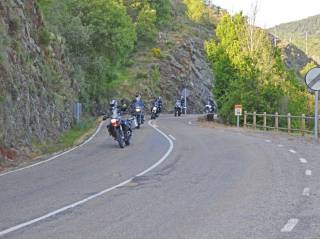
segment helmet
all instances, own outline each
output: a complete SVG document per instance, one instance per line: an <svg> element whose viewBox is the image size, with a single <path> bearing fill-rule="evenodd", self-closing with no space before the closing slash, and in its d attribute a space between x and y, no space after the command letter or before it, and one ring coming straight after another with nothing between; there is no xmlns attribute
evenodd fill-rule
<svg viewBox="0 0 320 239"><path fill-rule="evenodd" d="M117 101L116 100L112 100L109 105L111 107L116 107L117 105Z"/></svg>

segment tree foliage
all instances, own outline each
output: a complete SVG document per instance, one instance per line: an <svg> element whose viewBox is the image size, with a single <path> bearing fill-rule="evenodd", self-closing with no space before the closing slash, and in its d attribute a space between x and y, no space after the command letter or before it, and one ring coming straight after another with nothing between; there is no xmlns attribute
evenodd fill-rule
<svg viewBox="0 0 320 239"><path fill-rule="evenodd" d="M45 20L51 32L62 36L65 40L70 60L73 64L75 69L75 76L81 87L79 96L81 101L94 112L101 103L107 99L107 94L109 86L111 82L117 80L119 70L129 61L130 54L135 48L138 42L152 42L155 38L159 27L170 19L171 15L171 5L170 0L66 0L62 1L46 0L37 0L45 16Z"/></svg>
<svg viewBox="0 0 320 239"><path fill-rule="evenodd" d="M137 28L137 32L139 39L142 39L148 41L153 41L155 37L157 32L156 23L156 10L152 9L149 5L150 4L146 4L140 11L137 18L137 22L136 24Z"/></svg>
<svg viewBox="0 0 320 239"><path fill-rule="evenodd" d="M220 116L228 122L232 122L234 118L233 108L235 104L242 104L247 111L270 112L278 112L283 113L290 112L294 114L307 113L309 109L308 104L309 97L305 88L298 80L293 73L287 71L281 59L280 50L272 48L270 40L264 31L260 29L254 28L247 23L247 18L240 13L232 17L228 14L223 17L217 27L216 32L219 41L212 40L205 43L206 51L215 74L214 93L218 104Z"/></svg>

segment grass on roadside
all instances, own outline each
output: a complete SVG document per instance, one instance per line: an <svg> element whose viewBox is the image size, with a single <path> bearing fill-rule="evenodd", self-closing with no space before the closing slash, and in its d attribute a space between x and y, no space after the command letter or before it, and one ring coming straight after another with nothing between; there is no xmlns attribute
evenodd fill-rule
<svg viewBox="0 0 320 239"><path fill-rule="evenodd" d="M35 145L36 149L37 147L37 152L35 156L43 154L50 154L67 149L77 144L91 131L95 128L97 124L97 120L93 118L90 118L83 120L75 125L69 130L63 133L58 139L53 142L42 142Z"/></svg>

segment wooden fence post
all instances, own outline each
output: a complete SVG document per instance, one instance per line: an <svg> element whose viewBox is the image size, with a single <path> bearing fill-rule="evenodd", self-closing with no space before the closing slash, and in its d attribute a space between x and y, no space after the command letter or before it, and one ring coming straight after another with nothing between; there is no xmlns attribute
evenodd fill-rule
<svg viewBox="0 0 320 239"><path fill-rule="evenodd" d="M247 127L247 111L244 111L244 127Z"/></svg>
<svg viewBox="0 0 320 239"><path fill-rule="evenodd" d="M291 133L291 113L288 113L287 118L287 123L288 133Z"/></svg>
<svg viewBox="0 0 320 239"><path fill-rule="evenodd" d="M306 121L305 114L302 114L301 121L301 133L303 137L305 133L305 125Z"/></svg>
<svg viewBox="0 0 320 239"><path fill-rule="evenodd" d="M266 132L267 128L267 114L265 111L263 114L263 128Z"/></svg>
<svg viewBox="0 0 320 239"><path fill-rule="evenodd" d="M278 131L279 129L279 115L277 111L275 114L275 130Z"/></svg>
<svg viewBox="0 0 320 239"><path fill-rule="evenodd" d="M253 128L256 129L256 112L253 112Z"/></svg>

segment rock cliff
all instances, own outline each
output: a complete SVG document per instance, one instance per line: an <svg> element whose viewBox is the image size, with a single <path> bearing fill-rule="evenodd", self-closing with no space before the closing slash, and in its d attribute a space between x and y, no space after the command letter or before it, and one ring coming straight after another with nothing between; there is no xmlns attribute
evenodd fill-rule
<svg viewBox="0 0 320 239"><path fill-rule="evenodd" d="M191 37L193 38L186 39L179 45L178 45L171 51L169 56L165 60L160 62L161 81L160 88L161 86L161 91L165 93L164 97L169 100L173 100L177 98L183 88L187 88L190 94L188 98L188 113L199 113L203 112L204 104L207 102L208 98L213 98L212 92L213 82L213 76L212 71L206 60L206 56L204 50L204 43L203 39L196 37Z"/></svg>
<svg viewBox="0 0 320 239"><path fill-rule="evenodd" d="M72 125L73 103L76 99L77 83L72 80L72 68L65 57L63 42L61 38L47 31L35 0L5 0L0 2L0 163L9 160L13 160L18 156L31 151L34 144L55 137Z"/></svg>

